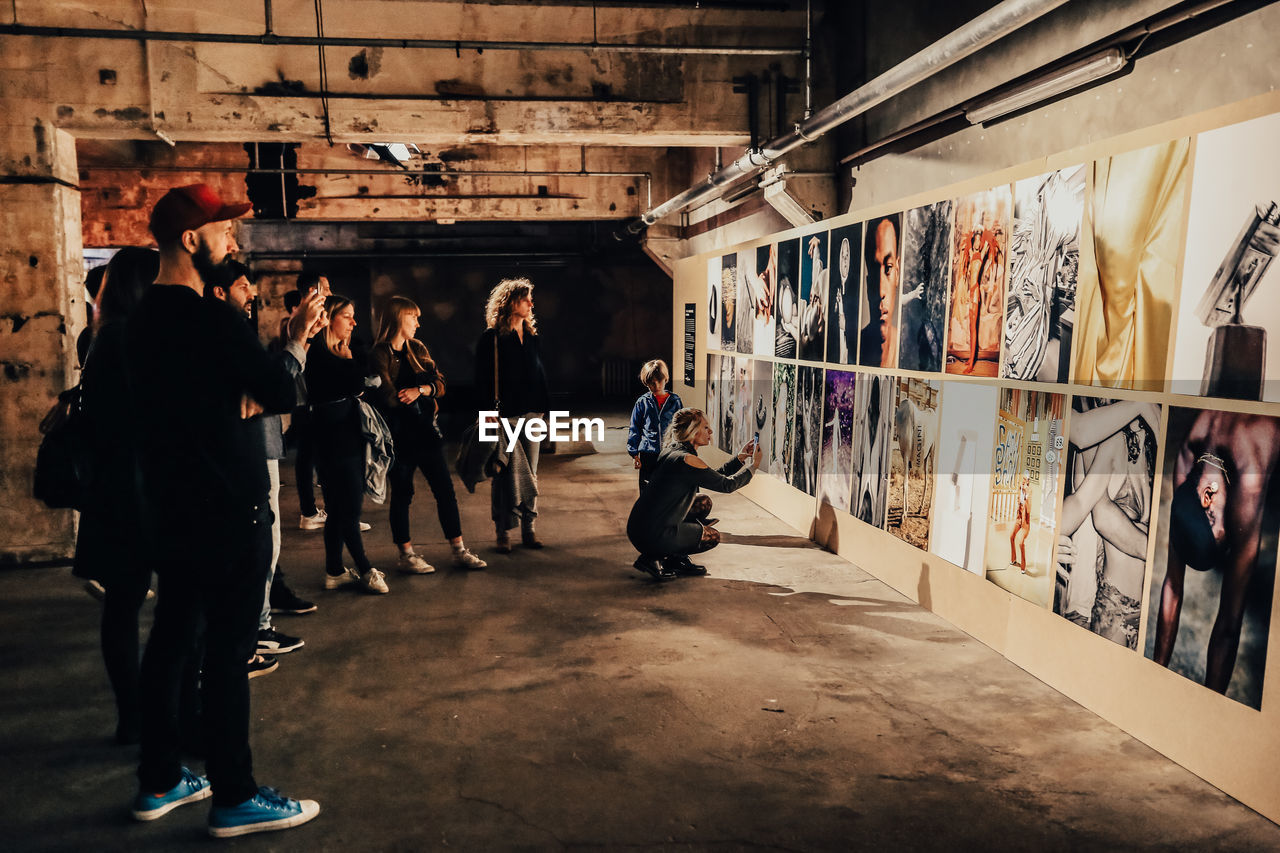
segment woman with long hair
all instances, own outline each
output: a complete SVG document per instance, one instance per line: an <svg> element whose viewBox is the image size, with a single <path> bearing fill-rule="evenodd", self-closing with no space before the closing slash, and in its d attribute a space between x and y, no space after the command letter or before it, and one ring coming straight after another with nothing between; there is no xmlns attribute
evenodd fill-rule
<svg viewBox="0 0 1280 853"><path fill-rule="evenodd" d="M544 418L549 410L549 396L545 371L542 363L532 296L533 284L526 278L504 279L490 292L485 309L486 328L477 343L475 376L482 406L488 407L496 400L499 416L505 418ZM492 515L496 531L496 550L500 553L511 553L509 531L519 524L523 546L534 549L543 547L535 530L538 467L540 444L522 432L508 465L492 482ZM494 386L495 358L497 367L497 387Z"/></svg>
<svg viewBox="0 0 1280 853"><path fill-rule="evenodd" d="M633 566L661 581L681 575L705 575L705 567L691 563L689 555L710 550L720 543L720 534L711 524L712 501L708 496L697 494L700 487L727 494L745 486L760 463L761 451L754 439L746 444L737 456L718 469L711 469L697 454L698 448L710 444L713 429L704 413L697 408L684 408L676 413L671 424L668 444L660 456L648 486L633 506L627 524L627 536L640 555Z"/></svg>
<svg viewBox="0 0 1280 853"><path fill-rule="evenodd" d="M354 305L345 297L332 293L324 304L330 323L310 341L305 374L315 433L316 461L327 512L324 528L326 573L325 588L329 591L357 583L370 593L384 594L389 591L382 572L371 566L364 549L360 525L365 489L365 443L360 420L359 400L366 387L366 360L363 353L353 353L352 333L356 325ZM354 568L343 567L342 554L344 544L355 564Z"/></svg>
<svg viewBox="0 0 1280 853"><path fill-rule="evenodd" d="M89 475L82 504L73 573L103 588L101 639L103 657L116 700L118 716L116 742L123 744L137 743L140 737L139 676L139 612L151 586L151 564L142 549L143 527L137 485L137 469L133 422L125 363L126 321L159 270L159 256L153 249L125 248L115 254L108 265L96 298L95 329L82 372L81 401L89 463Z"/></svg>
<svg viewBox="0 0 1280 853"><path fill-rule="evenodd" d="M451 547L454 564L462 568L481 569L487 564L464 546L460 517L452 479L444 454L443 439L436 423L437 399L445 394L445 380L430 356L429 351L415 336L419 326L420 309L413 301L401 296L392 296L382 311L376 342L371 353L371 364L381 381L377 397L391 429L396 458L389 472L391 535L399 551L399 568L406 573L428 573L435 569L413 549L408 511L413 498L415 470L421 469L434 495L441 528Z"/></svg>

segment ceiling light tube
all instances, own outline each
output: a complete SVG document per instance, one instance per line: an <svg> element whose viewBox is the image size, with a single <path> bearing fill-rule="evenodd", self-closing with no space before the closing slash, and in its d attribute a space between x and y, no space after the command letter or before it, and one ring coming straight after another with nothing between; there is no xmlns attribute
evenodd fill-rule
<svg viewBox="0 0 1280 853"><path fill-rule="evenodd" d="M980 103L965 111L965 117L972 125L980 124L1043 102L1116 73L1125 68L1127 60L1123 51L1117 47L1073 63L1051 74L1023 85L1004 95Z"/></svg>

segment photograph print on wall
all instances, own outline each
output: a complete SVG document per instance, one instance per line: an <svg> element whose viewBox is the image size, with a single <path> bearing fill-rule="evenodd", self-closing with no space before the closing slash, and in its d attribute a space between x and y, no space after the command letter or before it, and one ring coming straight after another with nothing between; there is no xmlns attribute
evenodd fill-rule
<svg viewBox="0 0 1280 853"><path fill-rule="evenodd" d="M1001 370L1002 378L1060 383L1068 381L1080 251L1080 232L1084 210L1085 168L1081 165L1015 183L1014 224L1010 242L1010 273L1004 332L1004 354Z"/></svg>
<svg viewBox="0 0 1280 853"><path fill-rule="evenodd" d="M1078 281L1073 380L1077 384L1156 391L1164 390L1177 267L1185 224L1184 207L1188 185L1189 139L1185 138L1094 161L1091 202L1087 205Z"/></svg>
<svg viewBox="0 0 1280 853"><path fill-rule="evenodd" d="M992 475L985 561L987 578L1002 588L1038 606L1048 608L1056 575L1058 500L1061 489L1062 459L1066 443L1063 432L1066 395L1008 387L1000 389L992 463Z"/></svg>
<svg viewBox="0 0 1280 853"><path fill-rule="evenodd" d="M898 365L901 369L935 372L941 372L944 334L944 319L948 292L952 201L947 200L909 210L904 214L902 271L899 294L900 312L900 336Z"/></svg>
<svg viewBox="0 0 1280 853"><path fill-rule="evenodd" d="M735 351L748 355L752 354L756 320L757 298L761 295L758 281L754 281L754 250L744 250L737 253L736 259L737 281L737 308L735 340Z"/></svg>
<svg viewBox="0 0 1280 853"><path fill-rule="evenodd" d="M951 287L945 372L956 374L996 376L1000 354L1005 293L1006 241L1010 218L1011 194L1007 184L966 196L956 201L951 261Z"/></svg>
<svg viewBox="0 0 1280 853"><path fill-rule="evenodd" d="M1150 587L1145 647L1146 656L1180 674L1257 710L1261 707L1275 578L1277 535L1280 530L1280 480L1276 471L1280 448L1280 419L1256 414L1170 407L1160 502L1160 517Z"/></svg>
<svg viewBox="0 0 1280 853"><path fill-rule="evenodd" d="M713 438L714 443L719 447L718 434L722 423L721 404L721 356L717 354L708 354L707 359L706 388L706 403L704 412L710 425L716 434Z"/></svg>
<svg viewBox="0 0 1280 853"><path fill-rule="evenodd" d="M890 446L890 467L886 527L891 534L923 550L928 549L934 498L934 478L938 462L938 405L940 388L938 382L898 376L893 383L892 442Z"/></svg>
<svg viewBox="0 0 1280 853"><path fill-rule="evenodd" d="M1147 541L1152 522L1152 491L1160 430L1161 406L1149 402L1073 396L1064 482L1065 495L1057 551L1058 566L1053 599L1054 612L1109 640L1136 650L1141 618L1141 601L1146 572Z"/></svg>
<svg viewBox="0 0 1280 853"><path fill-rule="evenodd" d="M740 355L735 362L735 404L736 416L729 452L735 454L739 453L752 436L754 432L755 415L753 410L754 400L751 388L753 371L752 360Z"/></svg>
<svg viewBox="0 0 1280 853"><path fill-rule="evenodd" d="M800 338L800 319L799 290L800 240L795 239L779 242L777 250L777 275L775 305L775 355L780 358L793 359L797 357Z"/></svg>
<svg viewBox="0 0 1280 853"><path fill-rule="evenodd" d="M897 213L867 221L863 245L864 300L860 309L863 313L859 347L859 365L894 368L898 361L898 297L901 279L901 214Z"/></svg>
<svg viewBox="0 0 1280 853"><path fill-rule="evenodd" d="M823 396L823 368L807 366L799 366L796 376L795 421L793 428L792 474L791 485L809 495L816 495L818 463L820 450Z"/></svg>
<svg viewBox="0 0 1280 853"><path fill-rule="evenodd" d="M721 350L728 352L736 351L737 280L737 254L729 254L721 258L720 284L721 300L720 322L721 326Z"/></svg>
<svg viewBox="0 0 1280 853"><path fill-rule="evenodd" d="M705 336L707 350L721 350L721 333L719 320L722 309L720 292L721 272L721 259L717 257L707 261L707 318Z"/></svg>
<svg viewBox="0 0 1280 853"><path fill-rule="evenodd" d="M784 482L790 482L795 405L796 365L781 363L773 363L773 439L771 445L771 455L767 461L767 469L769 473Z"/></svg>
<svg viewBox="0 0 1280 853"><path fill-rule="evenodd" d="M828 297L826 361L838 364L857 364L857 346L859 331L859 307L862 297L859 253L862 242L862 223L857 223L832 230L829 245L830 268L828 278Z"/></svg>
<svg viewBox="0 0 1280 853"><path fill-rule="evenodd" d="M758 247L754 251L754 273L748 280L751 291L751 297L756 306L753 336L753 353L762 356L771 356L775 355L776 337L776 326L775 309L777 270L777 248L775 243Z"/></svg>
<svg viewBox="0 0 1280 853"><path fill-rule="evenodd" d="M995 439L994 427L997 415L998 388L971 382L950 381L942 383L934 518L930 542L931 552L969 572L983 576L988 508L992 477L991 470Z"/></svg>
<svg viewBox="0 0 1280 853"><path fill-rule="evenodd" d="M818 497L822 502L842 511L848 511L851 491L852 431L855 418L854 400L855 374L849 371L826 370L825 379L825 401L823 411L821 470L819 476Z"/></svg>
<svg viewBox="0 0 1280 853"><path fill-rule="evenodd" d="M891 438L890 416L892 407L893 377L876 374L862 374L855 385L855 411L857 415L853 432L851 494L851 513L860 520L882 529L885 522L888 476L889 445Z"/></svg>
<svg viewBox="0 0 1280 853"><path fill-rule="evenodd" d="M753 359L751 387L754 428L753 437L758 434L761 451L761 467L767 466L772 454L773 430L773 362Z"/></svg>
<svg viewBox="0 0 1280 853"><path fill-rule="evenodd" d="M1207 132L1197 136L1172 372L1173 393L1280 402L1280 343L1280 265L1274 261L1280 250L1280 161L1274 155L1275 141L1280 130L1280 113Z"/></svg>
<svg viewBox="0 0 1280 853"><path fill-rule="evenodd" d="M720 421L718 426L713 426L716 432L714 439L716 446L724 452L732 453L732 437L737 419L736 387L735 385L737 356L725 355L721 357L720 388Z"/></svg>
<svg viewBox="0 0 1280 853"><path fill-rule="evenodd" d="M799 358L803 360L822 362L825 354L826 297L828 286L827 251L828 233L822 232L800 239L804 250L802 261L800 299L800 333Z"/></svg>

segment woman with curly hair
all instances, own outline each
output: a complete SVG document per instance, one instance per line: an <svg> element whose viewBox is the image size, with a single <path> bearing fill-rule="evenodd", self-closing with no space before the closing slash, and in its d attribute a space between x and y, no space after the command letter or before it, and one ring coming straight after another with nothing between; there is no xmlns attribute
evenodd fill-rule
<svg viewBox="0 0 1280 853"><path fill-rule="evenodd" d="M475 374L481 405L487 407L495 401L500 418L545 418L550 407L546 375L541 358L532 298L533 285L527 278L503 279L491 292L485 310L486 327L477 344ZM543 547L535 532L538 465L540 443L529 438L523 432L506 468L492 481L492 515L496 531L496 550L500 553L511 553L509 530L520 525L523 546L534 549ZM495 359L498 384L495 388Z"/></svg>
<svg viewBox="0 0 1280 853"><path fill-rule="evenodd" d="M415 471L421 469L434 495L441 527L451 546L454 565L477 570L487 565L463 543L459 509L448 465L445 460L442 437L436 422L437 399L444 395L446 384L426 346L415 337L419 323L420 309L412 300L393 295L382 310L377 339L371 353L371 365L382 381L375 395L391 430L396 458L389 472L391 533L399 551L400 570L410 573L426 573L435 569L414 550L410 533L409 508L413 498Z"/></svg>

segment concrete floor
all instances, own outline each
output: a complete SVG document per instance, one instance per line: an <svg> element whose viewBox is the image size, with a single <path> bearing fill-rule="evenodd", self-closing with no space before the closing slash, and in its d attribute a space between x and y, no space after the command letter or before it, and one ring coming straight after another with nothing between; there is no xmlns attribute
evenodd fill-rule
<svg viewBox="0 0 1280 853"><path fill-rule="evenodd" d="M501 556L488 551L488 493L461 494L465 530L491 564L485 572L388 577L392 592L384 597L320 590L321 536L286 525L283 564L295 588L322 605L315 615L279 618L280 629L306 637L306 648L282 657L279 671L253 681L255 755L260 783L321 801L322 815L303 829L218 843L245 850L882 850L1280 850L1279 828L1082 708L840 558L822 552L741 497L716 498L728 544L706 556L710 577L657 584L629 568L634 555L622 533L635 482L620 430L611 429L601 453L545 456L541 474L544 551ZM8 850L208 850L204 804L184 808L151 825L134 824L125 811L134 789L134 750L110 744L114 713L97 646L97 606L63 568L0 572L0 615L6 636L0 656L0 848ZM376 566L393 564L385 507L369 506L367 540ZM423 483L414 512L420 541L439 536L429 491ZM286 484L284 518L296 524L296 497ZM433 541L422 552L443 562L444 548Z"/></svg>

